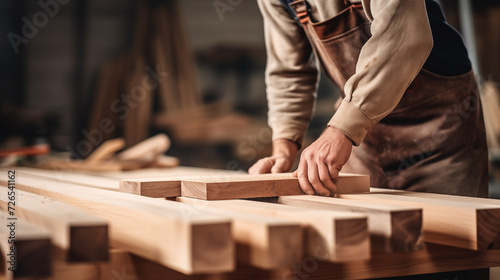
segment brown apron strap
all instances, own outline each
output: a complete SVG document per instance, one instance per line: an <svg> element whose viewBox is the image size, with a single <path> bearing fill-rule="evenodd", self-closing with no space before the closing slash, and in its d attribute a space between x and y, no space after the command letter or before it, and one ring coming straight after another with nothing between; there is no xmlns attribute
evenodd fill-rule
<svg viewBox="0 0 500 280"><path fill-rule="evenodd" d="M290 5L291 8L294 9L299 20L303 25L306 24L311 21L309 11L309 7L306 1L304 0L300 0L298 1L292 2Z"/></svg>

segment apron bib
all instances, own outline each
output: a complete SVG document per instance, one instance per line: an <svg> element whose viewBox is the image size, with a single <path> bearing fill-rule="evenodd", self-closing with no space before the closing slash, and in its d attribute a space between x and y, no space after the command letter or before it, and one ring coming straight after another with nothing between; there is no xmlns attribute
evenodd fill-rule
<svg viewBox="0 0 500 280"><path fill-rule="evenodd" d="M473 72L457 76L441 76L422 69L406 91L396 108L370 130L361 145L353 148L352 155L341 171L368 174L371 179L371 186L414 191L488 197L488 157L484 124L478 88ZM306 1L300 0L290 4L299 19L323 71L342 90L346 82L355 72L357 61L362 47L371 36L370 23L365 14L361 4L351 4L346 2L346 8L333 18L320 22L312 22Z"/></svg>

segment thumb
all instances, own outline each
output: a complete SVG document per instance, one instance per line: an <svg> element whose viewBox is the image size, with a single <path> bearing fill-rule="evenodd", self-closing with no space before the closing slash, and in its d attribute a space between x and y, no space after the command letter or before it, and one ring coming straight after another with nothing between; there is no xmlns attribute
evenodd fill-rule
<svg viewBox="0 0 500 280"><path fill-rule="evenodd" d="M282 158L278 158L275 162L275 163L271 170L271 173L281 173L287 171L289 168L289 164L287 160Z"/></svg>

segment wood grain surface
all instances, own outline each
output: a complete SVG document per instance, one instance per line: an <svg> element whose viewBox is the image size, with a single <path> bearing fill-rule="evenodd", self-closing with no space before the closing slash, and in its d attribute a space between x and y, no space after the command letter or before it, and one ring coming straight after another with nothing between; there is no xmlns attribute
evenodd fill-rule
<svg viewBox="0 0 500 280"><path fill-rule="evenodd" d="M371 237L372 250L376 251L399 252L414 251L423 249L422 232L422 210L417 207L401 206L369 202L350 201L345 199L300 195L302 196L283 196L279 198L279 203L289 205L299 206L317 209L341 211L346 211L364 214L368 216L368 226Z"/></svg>

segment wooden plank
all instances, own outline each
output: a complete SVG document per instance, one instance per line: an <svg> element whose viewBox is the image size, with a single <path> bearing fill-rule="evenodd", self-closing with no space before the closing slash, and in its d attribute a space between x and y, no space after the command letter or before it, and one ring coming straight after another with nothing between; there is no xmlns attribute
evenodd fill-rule
<svg viewBox="0 0 500 280"><path fill-rule="evenodd" d="M326 261L341 262L366 259L370 258L370 244L367 221L366 215L336 211L311 210L304 207L299 207L245 200L236 200L210 201L179 197L178 200L184 202L195 202L205 206L218 208L224 211L238 211L251 214L263 215L285 219L299 223L306 229L305 243L306 247L306 253L310 256Z"/></svg>
<svg viewBox="0 0 500 280"><path fill-rule="evenodd" d="M108 226L105 220L67 204L45 197L18 190L15 190L15 215L49 231L52 237L53 244L65 250L68 262L83 262L108 261ZM0 187L0 209L3 211L8 211L9 203L7 187Z"/></svg>
<svg viewBox="0 0 500 280"><path fill-rule="evenodd" d="M200 168L194 167L178 166L180 167L168 168L169 169L161 168L152 168L136 170L125 171L117 172L105 172L101 173L93 172L85 172L88 174L108 177L109 178L129 179L154 178L165 178L185 176L191 177L192 176L198 176L203 177L216 175L220 176L227 175L245 175L246 173L239 171L216 169Z"/></svg>
<svg viewBox="0 0 500 280"><path fill-rule="evenodd" d="M181 189L182 196L210 200L266 197L304 194L299 186L298 179L287 172L287 174L273 174L222 176L213 176L191 180L182 180ZM341 193L364 192L369 190L369 177L366 175L342 174L337 182L337 186Z"/></svg>
<svg viewBox="0 0 500 280"><path fill-rule="evenodd" d="M121 161L128 161L132 160L141 161L153 161L157 156L161 155L167 151L171 144L170 140L166 134L160 133L141 142L117 154L116 158Z"/></svg>
<svg viewBox="0 0 500 280"><path fill-rule="evenodd" d="M108 190L119 191L119 179L105 177L97 175L91 175L82 173L72 172L57 170L47 170L34 168L24 167L16 167L17 172L23 172L21 173L39 177L58 182L65 182L72 183L95 188L99 188Z"/></svg>
<svg viewBox="0 0 500 280"><path fill-rule="evenodd" d="M119 184L119 190L123 192L128 193L151 197L163 198L168 197L176 197L181 195L181 180L183 179L187 180L211 176L221 177L239 175L245 174L241 172L223 170L186 167L175 167L177 168L166 169L157 169L141 170L111 174L109 176L122 179Z"/></svg>
<svg viewBox="0 0 500 280"><path fill-rule="evenodd" d="M400 252L414 251L423 249L423 244L421 236L422 226L422 209L415 207L389 205L377 203L352 201L341 199L316 196L302 196L283 196L279 197L279 203L289 205L326 210L345 211L360 213L364 214L368 216L368 226L371 237L371 243L373 251Z"/></svg>
<svg viewBox="0 0 500 280"><path fill-rule="evenodd" d="M155 160L150 163L146 165L146 167L155 168L167 168L176 167L180 165L180 160L176 157L161 155L155 159Z"/></svg>
<svg viewBox="0 0 500 280"><path fill-rule="evenodd" d="M494 246L493 242L500 232L500 206L498 205L474 202L446 200L438 198L404 196L375 193L372 194L342 195L342 198L391 204L395 205L412 206L423 208L423 228L425 241L475 250L484 250Z"/></svg>
<svg viewBox="0 0 500 280"><path fill-rule="evenodd" d="M234 246L230 230L230 222L228 218L205 213L192 214L195 209L191 206L169 201L160 201L155 199L94 188L90 188L68 183L60 183L38 178L19 172L16 183L17 189L49 197L79 207L108 221L110 228L110 239L112 247L126 250L187 274L200 273L212 273L232 270L234 266ZM6 180L0 177L0 182L6 185Z"/></svg>
<svg viewBox="0 0 500 280"><path fill-rule="evenodd" d="M181 186L181 192L182 196L210 200L245 198L266 197L285 195L304 194L300 188L296 178L284 178L273 176L269 174L263 174L261 175L217 176L213 176L196 179L191 179L182 181Z"/></svg>
<svg viewBox="0 0 500 280"><path fill-rule="evenodd" d="M0 210L0 219L4 222L0 229L0 246L2 250L2 254L5 259L4 263L5 267L5 274L7 279L11 279L23 277L49 277L52 271L51 262L51 252L50 235L48 231L26 221L16 216L10 215ZM8 268L13 268L13 271Z"/></svg>
<svg viewBox="0 0 500 280"><path fill-rule="evenodd" d="M370 193L384 194L388 194L401 196L405 196L427 198L431 198L438 199L446 201L465 202L481 203L485 204L500 205L500 199L485 198L464 196L444 194L418 192L399 190L392 189L374 188L370 188Z"/></svg>
<svg viewBox="0 0 500 280"><path fill-rule="evenodd" d="M62 159L58 159L54 158L52 159L48 159L38 163L33 167L54 170L60 170L83 171L105 172L114 171L121 171L123 168L122 163L117 162L113 161L104 161L88 162L84 160Z"/></svg>
<svg viewBox="0 0 500 280"><path fill-rule="evenodd" d="M299 223L289 220L240 212L227 209L222 210L213 207L214 205L204 200L182 197L178 197L176 201L195 206L199 212L209 212L230 217L232 221L232 234L237 243L237 252L238 260L262 269L275 269L299 264L303 256L303 230Z"/></svg>
<svg viewBox="0 0 500 280"><path fill-rule="evenodd" d="M96 162L109 159L110 158L114 155L114 153L124 148L125 146L125 140L122 138L114 138L116 139L112 139L105 141L86 158L87 163L88 162Z"/></svg>
<svg viewBox="0 0 500 280"><path fill-rule="evenodd" d="M131 179L120 180L119 185L119 191L126 193L134 194L143 196L160 198L169 197L176 197L181 195L181 177L172 177L170 178L163 178L165 179L157 178Z"/></svg>

